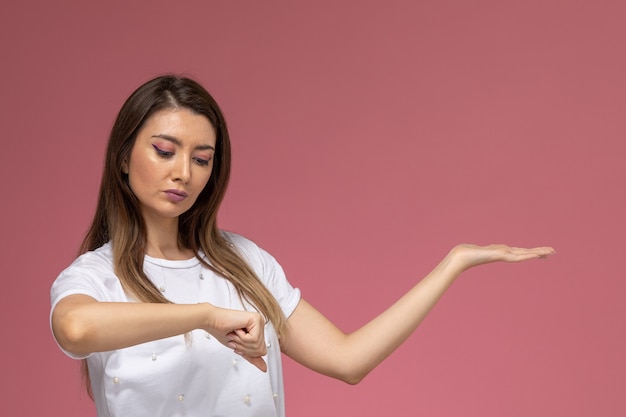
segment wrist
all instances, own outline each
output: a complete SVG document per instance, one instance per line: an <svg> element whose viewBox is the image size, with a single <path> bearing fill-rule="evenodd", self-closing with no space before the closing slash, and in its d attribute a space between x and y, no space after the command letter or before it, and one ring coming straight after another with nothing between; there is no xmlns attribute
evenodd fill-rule
<svg viewBox="0 0 626 417"><path fill-rule="evenodd" d="M207 302L203 302L198 304L199 312L200 310L199 317L200 328L212 334L215 326L214 325L215 321L214 317L216 308L215 306Z"/></svg>
<svg viewBox="0 0 626 417"><path fill-rule="evenodd" d="M447 265L457 275L474 266L471 261L469 254L470 245L463 244L459 244L450 251L446 257Z"/></svg>

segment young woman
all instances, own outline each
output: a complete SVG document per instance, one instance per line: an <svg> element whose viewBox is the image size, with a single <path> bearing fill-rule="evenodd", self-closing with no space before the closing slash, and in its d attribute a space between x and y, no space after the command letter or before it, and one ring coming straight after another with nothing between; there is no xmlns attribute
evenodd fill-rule
<svg viewBox="0 0 626 417"><path fill-rule="evenodd" d="M246 238L217 229L216 217L229 180L231 149L226 124L219 107L207 91L193 80L169 75L156 78L139 87L122 106L110 136L96 214L81 248L82 255L58 276L51 290L51 325L56 342L71 357L84 360L84 370L99 416L285 416L280 351L312 370L355 385L406 340L463 270L494 261L512 262L549 256L554 251L547 247L527 249L496 245L488 246L460 245L451 250L436 268L390 308L352 334L345 334L302 298L298 289L292 287L274 258Z"/></svg>

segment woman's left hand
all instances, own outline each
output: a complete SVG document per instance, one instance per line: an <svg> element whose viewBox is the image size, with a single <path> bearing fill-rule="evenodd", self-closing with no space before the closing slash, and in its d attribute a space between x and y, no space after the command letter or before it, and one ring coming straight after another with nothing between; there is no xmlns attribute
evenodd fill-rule
<svg viewBox="0 0 626 417"><path fill-rule="evenodd" d="M545 258L555 253L554 249L550 247L522 248L515 247L499 244L485 246L481 246L469 244L462 244L455 247L451 252L452 257L459 263L461 270L465 270L478 265L495 262L519 262L527 260Z"/></svg>

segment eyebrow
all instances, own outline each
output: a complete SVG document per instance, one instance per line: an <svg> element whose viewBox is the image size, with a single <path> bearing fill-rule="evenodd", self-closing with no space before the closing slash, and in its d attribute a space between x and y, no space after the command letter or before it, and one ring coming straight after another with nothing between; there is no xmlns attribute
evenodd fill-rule
<svg viewBox="0 0 626 417"><path fill-rule="evenodd" d="M166 134L154 134L156 135L152 135L152 137L164 139L173 143L178 146L182 146L182 142L177 138ZM196 147L196 149L201 150L211 150L215 151L215 147L214 147L210 145L200 145Z"/></svg>

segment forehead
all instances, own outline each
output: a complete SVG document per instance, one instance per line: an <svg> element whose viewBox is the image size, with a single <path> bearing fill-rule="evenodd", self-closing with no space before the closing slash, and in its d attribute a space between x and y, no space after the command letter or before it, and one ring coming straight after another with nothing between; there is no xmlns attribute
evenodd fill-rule
<svg viewBox="0 0 626 417"><path fill-rule="evenodd" d="M196 144L200 143L208 145L215 146L216 139L216 135L214 127L206 116L197 113L185 108L180 109L165 109L158 111L149 117L139 133L139 136L147 136L164 135L173 137L182 142L192 142Z"/></svg>

